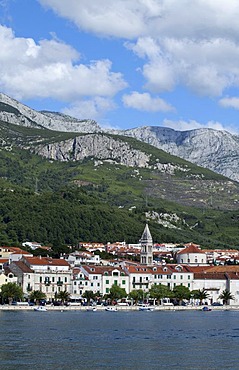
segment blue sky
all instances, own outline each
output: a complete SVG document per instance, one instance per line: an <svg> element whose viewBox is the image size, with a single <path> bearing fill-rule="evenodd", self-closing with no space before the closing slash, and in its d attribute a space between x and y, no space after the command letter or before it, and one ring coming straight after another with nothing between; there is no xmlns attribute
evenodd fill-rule
<svg viewBox="0 0 239 370"><path fill-rule="evenodd" d="M205 127L239 133L239 4L237 0L93 0L0 0L0 91L37 110L59 111L81 119L95 119L101 126L123 129L146 125L170 127L179 130L184 130Z"/></svg>

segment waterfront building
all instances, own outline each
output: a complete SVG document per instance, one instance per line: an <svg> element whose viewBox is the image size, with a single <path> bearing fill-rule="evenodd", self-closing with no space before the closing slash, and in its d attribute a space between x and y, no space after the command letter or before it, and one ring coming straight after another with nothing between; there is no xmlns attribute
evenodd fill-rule
<svg viewBox="0 0 239 370"><path fill-rule="evenodd" d="M137 264L138 265L132 264L128 265L126 265L124 269L129 277L129 291L141 289L146 292L150 289L152 282L152 271L151 267L143 265Z"/></svg>
<svg viewBox="0 0 239 370"><path fill-rule="evenodd" d="M22 288L24 293L27 294L34 290L39 290L46 294L47 299L50 300L54 299L56 294L61 291L65 291L71 294L71 290L72 271L68 262L62 259L55 259L47 257L24 257L19 261L13 261L9 266L10 270L16 275L18 279L18 283Z"/></svg>
<svg viewBox="0 0 239 370"><path fill-rule="evenodd" d="M113 285L117 285L120 287L125 289L127 294L130 292L129 287L129 277L126 271L119 267L103 266L96 266L82 265L81 270L85 276L85 277L89 283L87 286L88 289L85 288L85 290L92 290L94 293L99 292L103 296L110 293L110 289Z"/></svg>

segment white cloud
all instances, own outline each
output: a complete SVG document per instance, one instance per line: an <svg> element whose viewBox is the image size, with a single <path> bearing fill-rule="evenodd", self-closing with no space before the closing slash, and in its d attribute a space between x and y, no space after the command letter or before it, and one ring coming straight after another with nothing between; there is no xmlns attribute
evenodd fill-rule
<svg viewBox="0 0 239 370"><path fill-rule="evenodd" d="M86 96L90 97L93 96L112 97L127 85L120 73L115 73L110 70L112 66L110 60L102 60L94 61L88 65L78 63L79 55L76 50L62 42L54 39L50 40L43 40L36 44L34 40L30 38L17 38L10 28L0 26L0 42L1 46L0 61L0 88L1 90L18 99L25 99L35 97L50 97L66 101L75 101Z"/></svg>
<svg viewBox="0 0 239 370"><path fill-rule="evenodd" d="M237 97L226 97L221 99L220 98L219 103L220 105L225 108L233 108L239 110L239 98Z"/></svg>
<svg viewBox="0 0 239 370"><path fill-rule="evenodd" d="M88 99L80 100L74 103L69 107L62 110L62 113L81 119L93 119L98 120L108 111L112 111L115 107L115 105L111 100L100 97L96 97L93 99Z"/></svg>
<svg viewBox="0 0 239 370"><path fill-rule="evenodd" d="M130 94L125 94L122 99L125 106L129 108L133 108L142 111L152 112L165 111L163 112L172 111L173 107L162 99L158 97L155 98L151 97L149 93L139 93L134 91Z"/></svg>
<svg viewBox="0 0 239 370"><path fill-rule="evenodd" d="M38 0L41 4L51 8L59 15L67 18L73 22L81 29L95 33L110 36L122 37L129 39L149 35L158 37L187 38L197 39L202 38L208 39L212 37L223 37L239 39L239 24L238 22L239 10L238 0L232 0L228 1L222 0L160 0L116 0L112 1L106 0Z"/></svg>
<svg viewBox="0 0 239 370"><path fill-rule="evenodd" d="M180 84L199 94L213 96L220 96L227 87L234 86L239 86L239 68L237 63L239 56L239 5L238 0L179 0L117 0L113 1L105 0L38 0L41 4L52 8L57 14L74 22L79 28L99 35L112 36L135 41L124 45L140 57L146 59L142 72L145 79L145 87L153 92L170 91Z"/></svg>
<svg viewBox="0 0 239 370"><path fill-rule="evenodd" d="M227 131L233 134L238 134L238 128L228 125L226 126L219 122L215 121L209 121L206 123L201 123L194 120L184 121L185 120L174 121L166 119L163 122L163 126L166 127L171 128L175 130L181 131L185 131L204 128L210 128L216 130L223 131Z"/></svg>

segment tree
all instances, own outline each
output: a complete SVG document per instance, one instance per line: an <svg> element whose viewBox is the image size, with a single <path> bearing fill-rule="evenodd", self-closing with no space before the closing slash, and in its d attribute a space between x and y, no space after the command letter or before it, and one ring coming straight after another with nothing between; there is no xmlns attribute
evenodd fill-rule
<svg viewBox="0 0 239 370"><path fill-rule="evenodd" d="M3 299L7 299L9 303L10 304L11 304L13 300L23 299L23 291L21 287L15 283L14 283L8 282L10 283L4 284L2 285L1 290L1 294Z"/></svg>
<svg viewBox="0 0 239 370"><path fill-rule="evenodd" d="M133 290L129 293L128 297L130 298L128 299L133 299L133 300L137 306L139 300L143 300L144 296L144 293L142 289L137 289L139 290Z"/></svg>
<svg viewBox="0 0 239 370"><path fill-rule="evenodd" d="M167 286L159 284L160 285L153 285L150 290L149 293L150 293L150 297L155 298L157 301L158 306L159 304L161 299L166 298L167 296L167 298L171 296L171 292L169 288Z"/></svg>
<svg viewBox="0 0 239 370"><path fill-rule="evenodd" d="M84 292L82 296L84 297L82 298L86 298L87 302L87 305L89 305L91 300L92 300L94 299L96 295L93 291L88 290Z"/></svg>
<svg viewBox="0 0 239 370"><path fill-rule="evenodd" d="M39 303L39 301L44 300L42 299L46 299L46 294L44 293L39 290L35 290L33 291L32 291L29 297L31 301L33 301Z"/></svg>
<svg viewBox="0 0 239 370"><path fill-rule="evenodd" d="M174 298L178 300L180 306L182 303L183 299L189 299L191 295L190 289L182 285L177 285L179 286L175 286L173 290L173 294Z"/></svg>
<svg viewBox="0 0 239 370"><path fill-rule="evenodd" d="M62 305L63 304L67 301L68 301L70 297L70 293L68 293L65 289L64 291L60 291L57 295L56 297L61 300Z"/></svg>
<svg viewBox="0 0 239 370"><path fill-rule="evenodd" d="M209 295L205 289L197 289L199 290L195 290L191 292L191 294L192 298L197 299L199 299L199 304L202 305L202 301L208 298L209 296Z"/></svg>
<svg viewBox="0 0 239 370"><path fill-rule="evenodd" d="M223 304L227 305L229 304L229 300L234 300L235 298L231 293L229 290L225 289L219 296L218 298L223 300Z"/></svg>
<svg viewBox="0 0 239 370"><path fill-rule="evenodd" d="M109 295L112 300L123 299L121 298L126 298L127 294L124 288L119 287L119 286L114 284L114 286L113 284L110 290L110 294Z"/></svg>

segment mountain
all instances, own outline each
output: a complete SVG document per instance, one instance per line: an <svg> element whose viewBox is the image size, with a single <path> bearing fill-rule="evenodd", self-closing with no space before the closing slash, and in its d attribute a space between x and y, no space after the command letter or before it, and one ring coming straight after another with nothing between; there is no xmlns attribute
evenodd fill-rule
<svg viewBox="0 0 239 370"><path fill-rule="evenodd" d="M189 145L188 153L198 150L199 156L202 149L192 147L199 138L200 130L183 133L161 128L142 128L117 132L108 132L101 130L97 123L89 120L81 121L57 113L37 112L2 94L0 104L0 221L0 244L19 243L26 240L35 240L47 244L73 244L80 240L93 241L106 241L125 240L129 242L136 242L142 233L146 217L149 221L155 241L183 243L193 241L203 246L218 247L235 247L239 245L238 229L239 225L238 209L239 197L239 183L219 174L169 153L156 147L158 137L163 136L167 151ZM212 130L201 132L201 143L208 156L218 132L218 143L217 153L221 152L221 146L225 137L223 133ZM227 134L227 146L236 153L237 139ZM77 131L68 131L71 123ZM61 131L52 130L53 126ZM233 138L235 147L231 146ZM226 144L222 149L226 152Z"/></svg>
<svg viewBox="0 0 239 370"><path fill-rule="evenodd" d="M235 181L239 182L239 137L231 134L225 131L219 131L211 129L199 129L187 131L178 131L167 128L150 126L138 127L133 129L123 130L103 130L95 121L87 119L81 120L59 113L46 111L38 112L26 106L4 94L0 93L0 120L17 125L34 128L77 133L110 133L116 135L127 136L132 137L161 149L168 153L179 157L223 175Z"/></svg>
<svg viewBox="0 0 239 370"><path fill-rule="evenodd" d="M210 169L231 179L239 182L239 136L233 135L225 131L219 131L205 128L186 131L178 131L168 128L148 126L145 126L118 132L118 134L130 136L159 148L173 155L183 158L200 166Z"/></svg>
<svg viewBox="0 0 239 370"><path fill-rule="evenodd" d="M97 132L101 131L100 127L95 121L91 120L79 120L75 118L60 113L43 111L41 112L36 111L26 106L2 93L0 93L0 120L17 125L28 127L46 129L54 130L58 131L77 132Z"/></svg>

